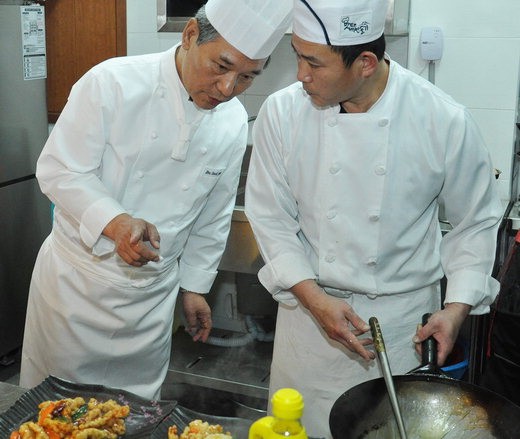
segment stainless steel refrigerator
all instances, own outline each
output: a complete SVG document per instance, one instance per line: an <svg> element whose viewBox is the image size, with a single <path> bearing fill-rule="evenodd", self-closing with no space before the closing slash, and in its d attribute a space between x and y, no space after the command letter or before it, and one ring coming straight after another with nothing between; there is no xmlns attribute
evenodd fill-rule
<svg viewBox="0 0 520 439"><path fill-rule="evenodd" d="M41 244L50 231L51 225L50 202L41 192L35 178L35 169L36 161L48 136L48 129L46 103L46 79L28 79L27 60L22 51L22 35L21 2L9 1L0 1L0 235L0 362L4 361L22 345L26 305L30 279L36 256ZM41 57L37 61L41 65Z"/></svg>

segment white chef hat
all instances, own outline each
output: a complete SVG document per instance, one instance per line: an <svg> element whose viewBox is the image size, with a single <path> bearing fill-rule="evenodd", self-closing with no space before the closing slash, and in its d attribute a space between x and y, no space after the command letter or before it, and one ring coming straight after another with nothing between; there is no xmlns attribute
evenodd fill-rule
<svg viewBox="0 0 520 439"><path fill-rule="evenodd" d="M293 33L306 41L323 44L342 46L347 46L367 43L375 40L383 34L388 7L388 0L294 0L293 23Z"/></svg>
<svg viewBox="0 0 520 439"><path fill-rule="evenodd" d="M290 26L292 7L292 0L208 0L205 7L207 19L225 40L245 55L251 59L262 59L269 56Z"/></svg>

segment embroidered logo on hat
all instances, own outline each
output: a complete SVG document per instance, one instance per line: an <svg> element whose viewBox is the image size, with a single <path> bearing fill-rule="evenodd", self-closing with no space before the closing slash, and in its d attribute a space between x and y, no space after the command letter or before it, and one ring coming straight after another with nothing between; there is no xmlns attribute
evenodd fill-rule
<svg viewBox="0 0 520 439"><path fill-rule="evenodd" d="M371 11L367 11L356 14L353 14L346 16L341 17L341 24L340 37L345 37L350 36L353 34L358 34L362 35L370 31L370 27L372 22L372 15Z"/></svg>
<svg viewBox="0 0 520 439"><path fill-rule="evenodd" d="M342 46L365 44L376 40L383 34L385 25L386 16L389 9L389 0L294 0L292 33L306 41L323 44Z"/></svg>

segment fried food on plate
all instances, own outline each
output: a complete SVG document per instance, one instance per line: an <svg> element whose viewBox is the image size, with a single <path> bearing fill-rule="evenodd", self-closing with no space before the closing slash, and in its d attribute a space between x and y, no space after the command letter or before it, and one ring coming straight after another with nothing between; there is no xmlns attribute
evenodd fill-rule
<svg viewBox="0 0 520 439"><path fill-rule="evenodd" d="M229 432L224 433L222 425L216 424L210 424L197 419L190 422L188 426L187 426L179 437L178 433L178 429L176 425L170 426L168 430L168 439L234 439Z"/></svg>
<svg viewBox="0 0 520 439"><path fill-rule="evenodd" d="M128 405L121 405L112 400L102 402L90 397L88 403L81 397L63 399L55 401L45 401L39 404L39 413L37 422L26 422L21 425L18 430L11 433L10 439L116 439L120 436L124 435L126 430L124 418L128 416L130 409Z"/></svg>

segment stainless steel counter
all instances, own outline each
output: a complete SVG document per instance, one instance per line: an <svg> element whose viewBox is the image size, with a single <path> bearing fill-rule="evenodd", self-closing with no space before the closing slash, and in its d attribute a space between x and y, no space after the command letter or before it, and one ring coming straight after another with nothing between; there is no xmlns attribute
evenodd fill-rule
<svg viewBox="0 0 520 439"><path fill-rule="evenodd" d="M243 346L229 347L216 346L206 343L194 343L189 336L182 328L174 334L173 341L170 366L162 390L163 398L176 399L175 395L171 395L169 391L169 385L181 383L263 399L267 399L270 366L272 354L273 342L267 342L251 341Z"/></svg>

